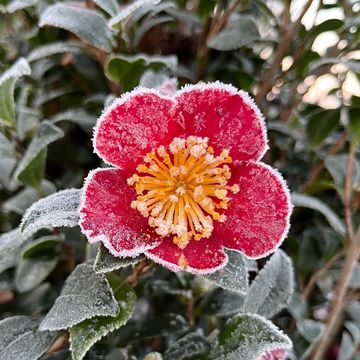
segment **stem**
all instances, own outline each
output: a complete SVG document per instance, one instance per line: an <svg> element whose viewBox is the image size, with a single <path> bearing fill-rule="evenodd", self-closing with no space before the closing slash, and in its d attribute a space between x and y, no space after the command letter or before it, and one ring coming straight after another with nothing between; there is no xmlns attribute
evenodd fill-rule
<svg viewBox="0 0 360 360"><path fill-rule="evenodd" d="M296 34L299 30L302 20L304 16L310 7L313 1L312 0L308 0L304 7L302 11L294 23L290 26L289 8L290 7L286 6L282 14L283 20L279 30L280 34L280 40L272 64L263 77L263 80L260 85L257 93L255 97L255 102L260 103L266 96L273 86L277 79L275 74L282 61Z"/></svg>
<svg viewBox="0 0 360 360"><path fill-rule="evenodd" d="M147 259L144 259L137 264L136 264L133 270L133 273L126 279L129 284L133 287L137 287L136 286L141 276L146 272L150 270L153 266L153 265L148 263Z"/></svg>
<svg viewBox="0 0 360 360"><path fill-rule="evenodd" d="M345 296L354 270L358 262L360 251L360 226L347 251L344 266L342 270L336 286L334 296L330 306L330 311L325 330L314 351L309 359L314 360L320 360L326 352L331 344L342 322L343 309L345 305Z"/></svg>
<svg viewBox="0 0 360 360"><path fill-rule="evenodd" d="M334 296L330 305L330 312L324 333L315 348L310 359L313 360L320 360L326 352L331 344L342 323L342 317L345 304L345 299L349 284L355 268L357 265L360 253L360 225L355 236L353 236L351 213L351 188L353 164L355 156L355 147L351 146L347 166L345 188L345 201L344 199L347 230L348 237L349 235L350 244L346 251L345 262L335 288Z"/></svg>

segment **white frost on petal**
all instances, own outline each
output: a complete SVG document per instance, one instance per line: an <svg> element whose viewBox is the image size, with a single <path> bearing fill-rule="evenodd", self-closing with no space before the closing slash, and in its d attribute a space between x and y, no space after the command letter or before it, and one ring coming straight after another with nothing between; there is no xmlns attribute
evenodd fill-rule
<svg viewBox="0 0 360 360"><path fill-rule="evenodd" d="M141 95L152 94L157 96L162 99L170 101L174 103L174 99L173 97L162 94L159 90L140 87L136 87L135 89L129 92L123 94L112 102L111 105L104 109L101 115L98 119L96 124L93 130L93 136L92 140L93 144L93 149L94 153L98 155L106 164L111 165L118 167L116 164L104 158L104 157L98 150L96 145L97 141L98 134L103 122L108 118L109 114L117 108L130 101L134 97ZM140 128L138 124L135 134L137 139L137 140L141 142L141 146L139 147L145 148L147 144L146 141L146 136L139 130ZM127 149L118 144L120 152L126 157L132 158L139 154L134 154L132 149L130 154L126 153ZM161 127L161 119L159 119L159 130L166 131L162 125Z"/></svg>
<svg viewBox="0 0 360 360"><path fill-rule="evenodd" d="M176 93L176 97L175 98L180 96L185 93L195 91L205 91L211 89L223 91L235 95L239 95L247 106L253 110L260 125L263 139L265 144L263 150L255 160L260 160L264 155L269 148L268 143L267 131L265 123L265 119L260 110L251 97L247 92L238 89L232 85L223 83L219 81L208 83L188 84L186 85ZM198 126L199 128L201 120L199 117L195 120L199 123ZM225 136L224 132L221 136Z"/></svg>
<svg viewBox="0 0 360 360"><path fill-rule="evenodd" d="M188 266L185 269L176 264L167 261L153 254L148 251L144 251L144 255L150 259L173 272L185 271L189 273L191 273L195 275L204 275L213 273L223 268L228 262L228 256L225 252L224 262L219 265L216 267L208 269L199 269ZM198 255L201 256L201 254Z"/></svg>
<svg viewBox="0 0 360 360"><path fill-rule="evenodd" d="M81 195L80 201L80 205L78 209L79 217L79 225L82 233L86 236L90 244L102 242L104 246L108 249L111 254L116 257L132 257L134 258L142 254L147 250L154 248L159 245L162 241L154 241L153 243L145 245L136 245L133 249L129 250L125 249L118 251L114 248L109 239L106 235L102 234L96 236L92 235L92 230L85 229L83 226L83 222L85 221L85 215L80 210L85 207L86 199L86 190L96 173L108 170L116 170L113 168L110 167L106 168L98 168L90 171L84 182ZM128 234L122 233L122 236L126 236ZM135 237L132 241L136 242Z"/></svg>

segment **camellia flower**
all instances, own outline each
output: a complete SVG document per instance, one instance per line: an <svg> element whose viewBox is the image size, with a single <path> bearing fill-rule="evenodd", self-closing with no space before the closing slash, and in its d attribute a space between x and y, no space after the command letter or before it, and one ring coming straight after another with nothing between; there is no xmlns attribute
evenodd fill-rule
<svg viewBox="0 0 360 360"><path fill-rule="evenodd" d="M267 352L262 358L262 360L286 360L286 356L288 352L287 349L279 348L277 348Z"/></svg>
<svg viewBox="0 0 360 360"><path fill-rule="evenodd" d="M188 85L172 96L162 94L156 90L139 88L124 95L105 110L96 125L93 142L95 151L104 161L114 167L97 169L90 172L85 182L80 211L80 227L90 242L102 242L115 257L134 257L142 253L147 257L173 271L183 270L197 274L211 273L225 266L227 258L224 248L240 251L250 259L261 258L273 252L282 242L288 231L291 208L288 190L282 178L276 170L259 161L267 150L267 139L263 117L247 93L217 82L210 84Z"/></svg>

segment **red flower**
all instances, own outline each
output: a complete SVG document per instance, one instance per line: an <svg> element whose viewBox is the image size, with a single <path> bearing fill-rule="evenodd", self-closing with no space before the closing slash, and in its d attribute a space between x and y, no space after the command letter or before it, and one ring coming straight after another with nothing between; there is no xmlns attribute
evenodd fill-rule
<svg viewBox="0 0 360 360"><path fill-rule="evenodd" d="M288 190L284 181L278 172L269 166L259 161L267 150L267 137L262 115L247 93L228 85L215 83L187 86L172 96L166 96L155 90L137 89L124 95L107 109L97 122L93 141L95 152L107 163L115 167L99 168L90 172L85 182L80 213L80 227L90 242L102 242L114 256L123 257L143 254L173 271L185 270L197 274L211 273L225 266L227 259L223 247L244 253L249 258L256 259L272 253L282 242L288 232L291 209Z"/></svg>
<svg viewBox="0 0 360 360"><path fill-rule="evenodd" d="M288 352L286 349L280 348L275 348L275 349L268 351L262 358L262 360L285 360Z"/></svg>

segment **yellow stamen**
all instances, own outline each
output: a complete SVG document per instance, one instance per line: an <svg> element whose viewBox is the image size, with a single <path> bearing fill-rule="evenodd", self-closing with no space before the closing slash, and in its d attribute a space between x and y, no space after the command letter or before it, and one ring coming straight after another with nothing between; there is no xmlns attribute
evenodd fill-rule
<svg viewBox="0 0 360 360"><path fill-rule="evenodd" d="M138 195L136 201L131 202L131 207L137 210L144 216L149 218L149 225L155 228L155 232L162 237L173 235L173 241L180 249L184 249L193 237L197 241L211 236L213 229L213 219L222 222L226 221L226 216L216 210L228 209L230 198L226 195L230 192L236 194L239 190L237 183L231 186L227 184L231 176L230 167L225 164L230 164L232 160L227 149L223 150L220 155L215 156L213 148L208 145L208 139L194 136L190 136L186 139L174 138L168 148L161 146L156 150L149 152L144 158L145 163L137 166L138 173L128 179L128 185L134 187ZM187 267L187 260L182 256L179 261L180 267Z"/></svg>

